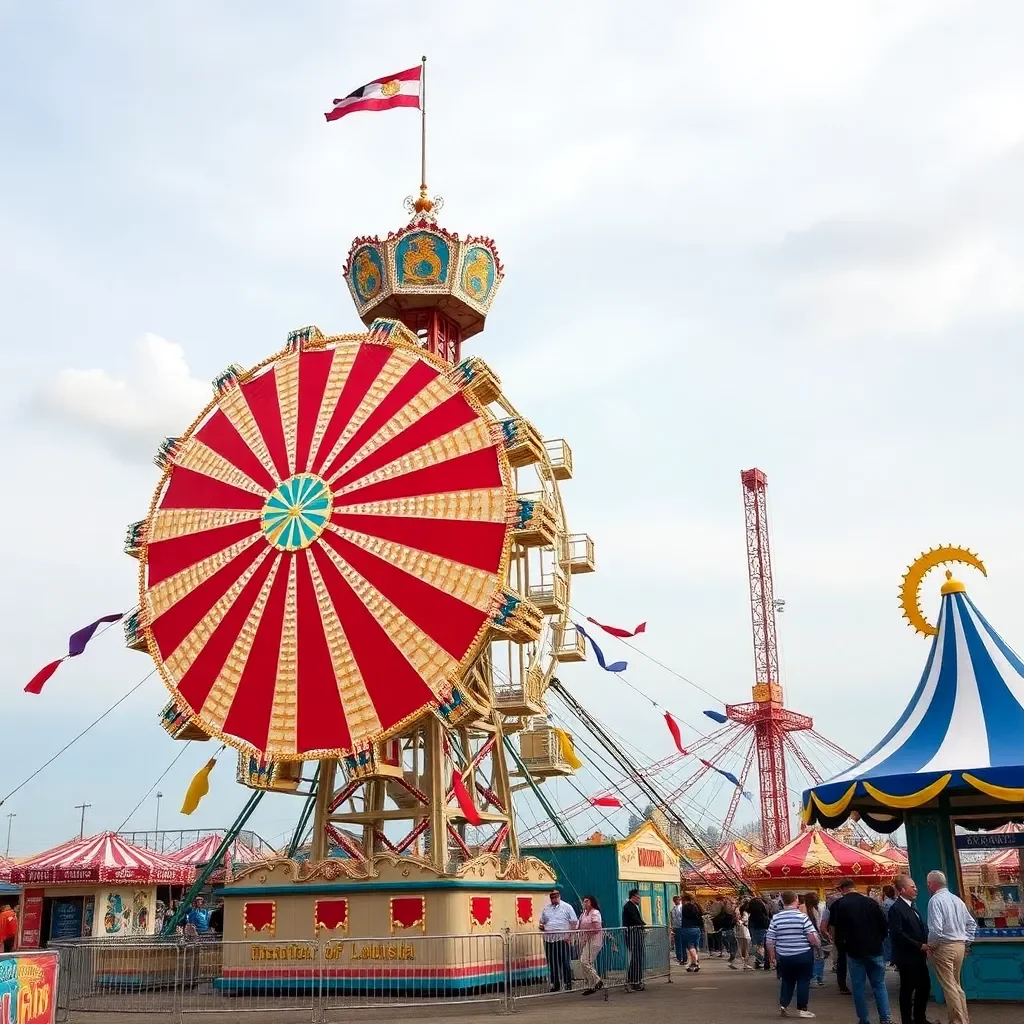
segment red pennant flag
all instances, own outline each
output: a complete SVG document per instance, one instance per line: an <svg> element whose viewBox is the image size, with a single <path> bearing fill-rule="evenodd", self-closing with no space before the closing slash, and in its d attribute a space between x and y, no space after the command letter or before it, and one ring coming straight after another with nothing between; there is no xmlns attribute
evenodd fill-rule
<svg viewBox="0 0 1024 1024"><path fill-rule="evenodd" d="M617 809L621 809L622 805L620 801L615 797L610 795L603 796L591 797L590 802L593 806L597 807Z"/></svg>
<svg viewBox="0 0 1024 1024"><path fill-rule="evenodd" d="M597 626L610 635L622 639L634 637L646 631L646 622L641 623L632 631L624 629L620 627L604 624L589 616L587 621Z"/></svg>
<svg viewBox="0 0 1024 1024"><path fill-rule="evenodd" d="M459 771L456 769L453 773L452 780L453 790L460 808L468 823L475 826L482 825L482 819L475 805L472 800Z"/></svg>
<svg viewBox="0 0 1024 1024"><path fill-rule="evenodd" d="M686 755L688 751L683 747L681 733L679 727L669 712L665 712L664 718L669 731L672 736L675 745L680 754Z"/></svg>
<svg viewBox="0 0 1024 1024"><path fill-rule="evenodd" d="M50 678L65 659L62 658L50 663L36 673L24 688L24 692L35 694L41 693L43 687L47 680Z"/></svg>

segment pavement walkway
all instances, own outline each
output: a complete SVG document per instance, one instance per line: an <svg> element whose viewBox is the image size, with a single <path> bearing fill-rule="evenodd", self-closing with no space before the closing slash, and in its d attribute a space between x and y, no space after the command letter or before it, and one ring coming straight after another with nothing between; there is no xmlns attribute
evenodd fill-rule
<svg viewBox="0 0 1024 1024"><path fill-rule="evenodd" d="M644 992L627 994L620 989L612 989L605 1000L600 995L584 997L578 992L518 1000L513 1015L489 1004L392 1006L327 1011L328 1022L369 1021L391 1024L418 1024L423 1021L453 1021L462 1024L491 1024L505 1016L527 1024L615 1024L622 1024L624 1018L642 1018L645 1024L669 1024L683 1020L697 1024L739 1024L778 1020L778 981L772 973L729 971L724 963L707 960L698 976L675 971L671 984L662 979L652 981ZM246 1011L226 999L224 1012L186 1014L184 1020L203 1020L204 1024L285 1024L312 1019L309 1013L276 1010ZM832 975L824 988L812 988L810 1006L819 1024L856 1024L851 997L839 994ZM972 1024L1021 1024L1024 1014L1022 1004L996 1003L975 1003L971 1005ZM155 1024L165 1018L159 1014L86 1013L74 1012L70 1024ZM946 1023L945 1006L932 1003L928 1019ZM894 1019L899 1020L896 998L897 978L890 972L889 979ZM878 1023L872 1004L872 1022ZM791 1019L797 1021L794 1004Z"/></svg>

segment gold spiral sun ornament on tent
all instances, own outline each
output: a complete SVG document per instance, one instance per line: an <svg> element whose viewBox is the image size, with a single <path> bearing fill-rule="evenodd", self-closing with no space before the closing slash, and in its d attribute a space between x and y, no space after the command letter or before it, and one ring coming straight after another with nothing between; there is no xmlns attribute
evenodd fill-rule
<svg viewBox="0 0 1024 1024"><path fill-rule="evenodd" d="M928 621L922 609L920 598L921 589L925 577L932 569L944 564L955 563L970 565L987 577L986 567L979 557L968 549L950 545L930 549L923 553L909 566L902 579L899 595L899 600L903 617L907 619L910 626L923 635L934 637L937 633L937 627ZM947 572L947 587L953 583L951 572Z"/></svg>

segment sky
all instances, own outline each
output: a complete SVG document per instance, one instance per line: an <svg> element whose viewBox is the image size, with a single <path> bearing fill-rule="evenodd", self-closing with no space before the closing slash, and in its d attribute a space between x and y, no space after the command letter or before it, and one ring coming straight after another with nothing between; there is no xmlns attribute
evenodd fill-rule
<svg viewBox="0 0 1024 1024"><path fill-rule="evenodd" d="M928 645L901 620L895 597L902 571L921 550L943 542L970 546L988 563L989 579L965 569L969 591L1010 644L1024 644L1024 552L1017 537L1024 477L1015 471L1024 320L1024 65L1018 60L1024 8L1012 2L814 2L441 4L270 3L265 0L17 4L0 0L0 83L6 96L0 164L0 341L6 367L0 401L7 500L1 510L5 791L15 786L151 671L112 629L32 698L21 687L84 622L135 603L137 565L122 553L124 527L144 514L159 475L151 460L162 437L180 432L208 400L210 379L231 362L254 365L305 323L335 334L358 326L340 270L352 238L402 226L402 200L418 186L419 118L409 109L323 121L332 98L428 56L428 178L446 228L495 238L507 273L485 332L467 345L498 371L510 398L548 436L569 439L577 475L563 489L572 528L595 538L599 572L575 581L573 606L606 622L650 625L639 646L671 671L608 642L608 652L633 660L626 679L678 715L689 740L713 727L701 711L748 698L753 675L739 471L756 465L768 473L786 699L838 745L863 755L902 711L922 669ZM30 854L76 833L84 801L87 831L125 827L154 828L157 800L147 792L179 751L155 720L167 696L155 676L0 808L0 842L10 818L12 855ZM586 706L651 759L672 751L659 712L590 661L560 674ZM189 779L208 753L193 745L160 782L162 828L227 827L245 800L229 756L217 766L210 795L191 819L176 812ZM269 842L282 842L299 812L294 799L268 798L252 824ZM924 608L937 611L939 579L926 582ZM712 792L710 812L721 814L729 793Z"/></svg>

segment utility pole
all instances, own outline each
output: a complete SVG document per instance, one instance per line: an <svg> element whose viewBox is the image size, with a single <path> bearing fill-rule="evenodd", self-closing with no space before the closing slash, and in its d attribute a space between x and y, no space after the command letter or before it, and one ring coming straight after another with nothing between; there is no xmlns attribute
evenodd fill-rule
<svg viewBox="0 0 1024 1024"><path fill-rule="evenodd" d="M159 851L162 852L163 843L160 837L159 823L160 821L160 802L163 796L162 791L157 791L156 796L155 840L154 848L158 848L156 844L159 844Z"/></svg>
<svg viewBox="0 0 1024 1024"><path fill-rule="evenodd" d="M16 813L7 813L8 825L5 858L9 858L11 843L11 839L12 819L17 816Z"/></svg>
<svg viewBox="0 0 1024 1024"><path fill-rule="evenodd" d="M87 803L84 803L80 805L75 805L75 809L81 809L80 835L79 838L84 838L84 827L85 813L86 809L91 808L91 804Z"/></svg>

